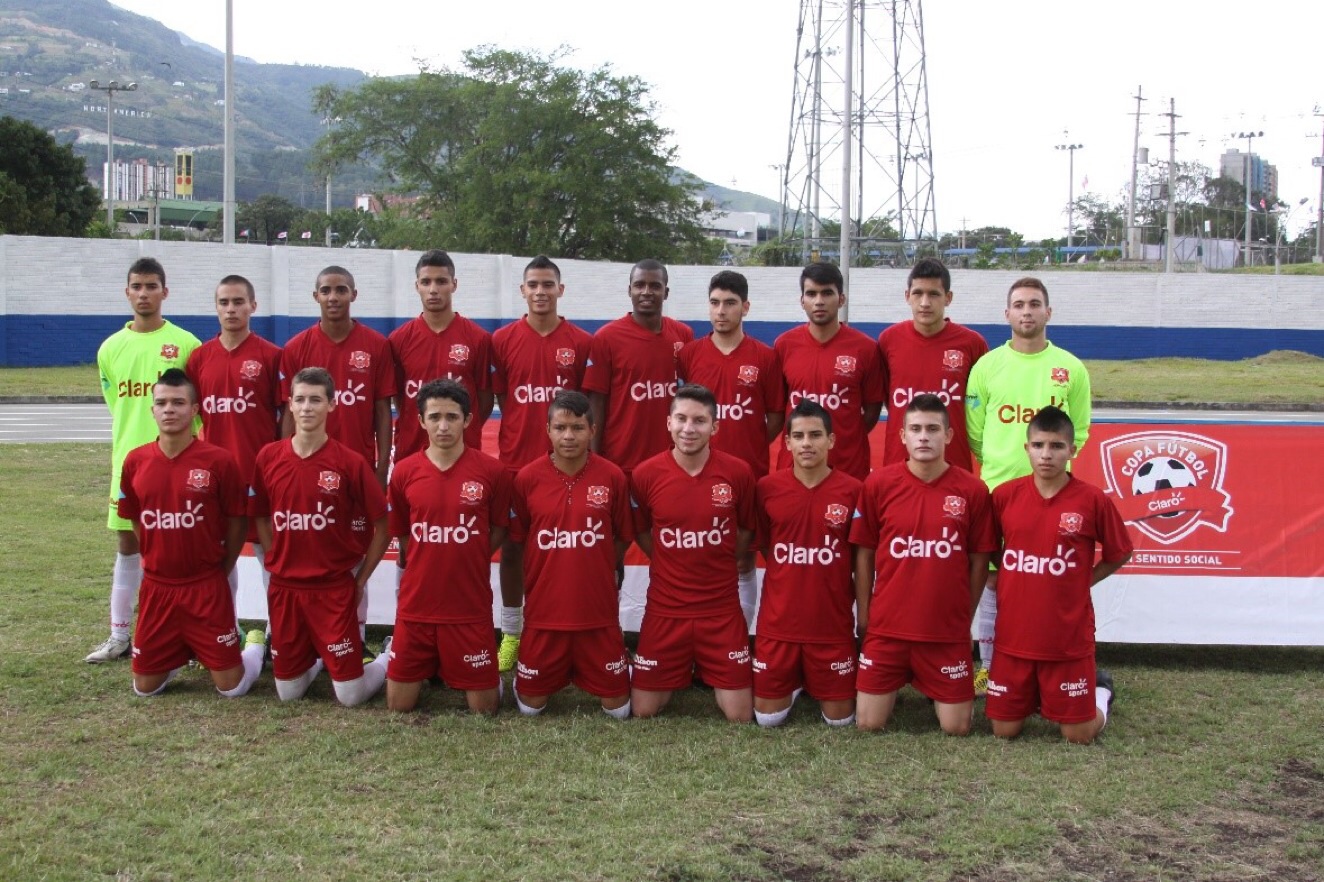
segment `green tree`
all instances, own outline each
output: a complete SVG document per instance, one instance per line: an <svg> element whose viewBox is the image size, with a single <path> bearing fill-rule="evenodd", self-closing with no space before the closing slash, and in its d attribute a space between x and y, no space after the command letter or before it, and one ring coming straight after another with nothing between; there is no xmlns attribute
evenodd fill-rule
<svg viewBox="0 0 1324 882"><path fill-rule="evenodd" d="M260 196L250 202L242 203L237 207L235 220L236 234L245 229L249 230L248 241L269 244L277 243L279 233L284 232L297 239L300 231L293 226L296 219L303 215L304 211L283 197L268 194Z"/></svg>
<svg viewBox="0 0 1324 882"><path fill-rule="evenodd" d="M317 144L315 168L320 174L363 159L377 161L396 191L422 195L413 217L432 243L456 250L521 254L547 253L569 258L633 260L644 254L670 260L698 247L703 236L696 219L702 208L689 181L672 182L669 166L675 151L665 143L670 133L656 124L647 85L637 78L614 76L608 66L585 72L556 64L564 54L544 56L485 47L465 52L461 71L423 69L416 78L371 80L351 91L325 85L315 95L316 112L337 121Z"/></svg>
<svg viewBox="0 0 1324 882"><path fill-rule="evenodd" d="M0 118L0 233L53 236L83 236L96 214L102 200L96 189L87 180L85 163L67 146L60 146L52 136L30 123L5 116Z"/></svg>

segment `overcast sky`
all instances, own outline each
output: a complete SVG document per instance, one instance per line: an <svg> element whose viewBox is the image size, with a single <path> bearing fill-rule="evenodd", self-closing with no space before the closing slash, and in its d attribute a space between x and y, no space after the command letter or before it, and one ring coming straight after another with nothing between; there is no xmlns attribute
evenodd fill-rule
<svg viewBox="0 0 1324 882"><path fill-rule="evenodd" d="M1310 159L1320 155L1323 95L1324 3L1296 0L1290 3L1238 4L1120 0L1098 5L1036 0L1001 3L950 0L927 3L924 13L938 231L1007 225L1033 239L1064 234L1069 157L1054 146L1076 142L1074 190L1119 200L1130 176L1137 86L1146 95L1141 140L1153 159L1167 158L1168 99L1176 101L1178 161L1201 161L1217 170L1219 155L1230 147L1247 148L1234 132L1263 131L1253 150L1278 168L1280 197L1293 207L1288 228L1303 227L1319 208L1320 176ZM587 68L605 64L650 83L662 123L672 131L679 165L709 181L778 198L778 164L786 161L799 0L675 0L654 4L616 0L493 0L459 3L448 0L382 0L352 5L298 0L280 3L234 0L235 53L260 61L345 66L383 75L416 72L419 59L435 67L457 65L461 50L487 44L548 52L563 44L575 50L568 63ZM150 17L203 43L225 48L224 4L173 0L115 0L119 6ZM890 41L885 3L867 0L870 36ZM888 203L882 192L866 194L866 206ZM867 148L890 154L892 146L880 142Z"/></svg>

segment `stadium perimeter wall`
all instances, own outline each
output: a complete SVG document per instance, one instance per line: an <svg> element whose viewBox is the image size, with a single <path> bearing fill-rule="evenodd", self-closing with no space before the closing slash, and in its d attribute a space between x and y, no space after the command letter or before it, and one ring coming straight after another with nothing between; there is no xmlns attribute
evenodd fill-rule
<svg viewBox="0 0 1324 882"><path fill-rule="evenodd" d="M353 315L386 334L416 315L420 308L412 285L418 252L197 243L0 236L0 366L44 366L93 362L98 344L130 317L123 291L127 267L140 256L154 256L165 265L170 295L165 308L167 317L205 339L217 331L211 296L218 279L233 272L248 277L258 289L259 312L253 327L278 344L317 320L317 307L311 295L317 271L330 264L344 265L355 275L359 293ZM1054 314L1049 337L1083 358L1120 359L1175 356L1238 360L1278 349L1296 349L1324 357L1324 278L1289 276L1045 271ZM459 282L457 310L491 330L523 315L518 286L527 256L454 254ZM558 260L566 287L562 313L591 331L628 311L628 264ZM1003 315L1007 288L1022 272L959 269L953 273L954 301L949 316L982 332L993 346L1010 336ZM798 268L740 268L750 281L752 306L746 329L766 342L805 320L798 302ZM872 336L909 315L902 297L905 269L852 269L849 295L850 323ZM671 269L667 314L707 332L707 281L720 267L677 266Z"/></svg>

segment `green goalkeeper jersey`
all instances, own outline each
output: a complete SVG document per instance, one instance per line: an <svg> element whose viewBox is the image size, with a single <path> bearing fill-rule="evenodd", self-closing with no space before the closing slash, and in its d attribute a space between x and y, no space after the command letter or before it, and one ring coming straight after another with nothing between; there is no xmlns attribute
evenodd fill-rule
<svg viewBox="0 0 1324 882"><path fill-rule="evenodd" d="M1089 376L1082 362L1070 353L1050 343L1039 353L1025 354L1012 349L1009 342L985 354L974 366L967 384L966 407L968 433L971 450L981 467L981 477L991 489L1011 479L1030 474L1031 468L1025 449L1027 425L1040 408L1051 405L1062 409L1074 422L1076 447L1082 450L1088 437L1091 419L1091 390Z"/></svg>

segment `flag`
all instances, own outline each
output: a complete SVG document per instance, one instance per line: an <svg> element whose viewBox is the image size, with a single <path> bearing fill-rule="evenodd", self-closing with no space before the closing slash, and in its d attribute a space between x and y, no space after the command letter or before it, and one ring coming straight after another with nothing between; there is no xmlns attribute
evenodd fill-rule
<svg viewBox="0 0 1324 882"><path fill-rule="evenodd" d="M288 237L288 231L282 231L277 234L276 238L279 240L286 240Z"/></svg>
<svg viewBox="0 0 1324 882"><path fill-rule="evenodd" d="M301 239L308 240L312 239L312 235L311 231L303 231L300 236Z"/></svg>
<svg viewBox="0 0 1324 882"><path fill-rule="evenodd" d="M241 230L239 234L241 237L248 238L250 235L250 230L246 228Z"/></svg>
<svg viewBox="0 0 1324 882"><path fill-rule="evenodd" d="M1089 181L1088 174L1082 179L1082 190L1088 189L1088 185Z"/></svg>
<svg viewBox="0 0 1324 882"><path fill-rule="evenodd" d="M1260 209L1262 210L1266 210L1267 208L1266 201L1262 198L1260 201Z"/></svg>

